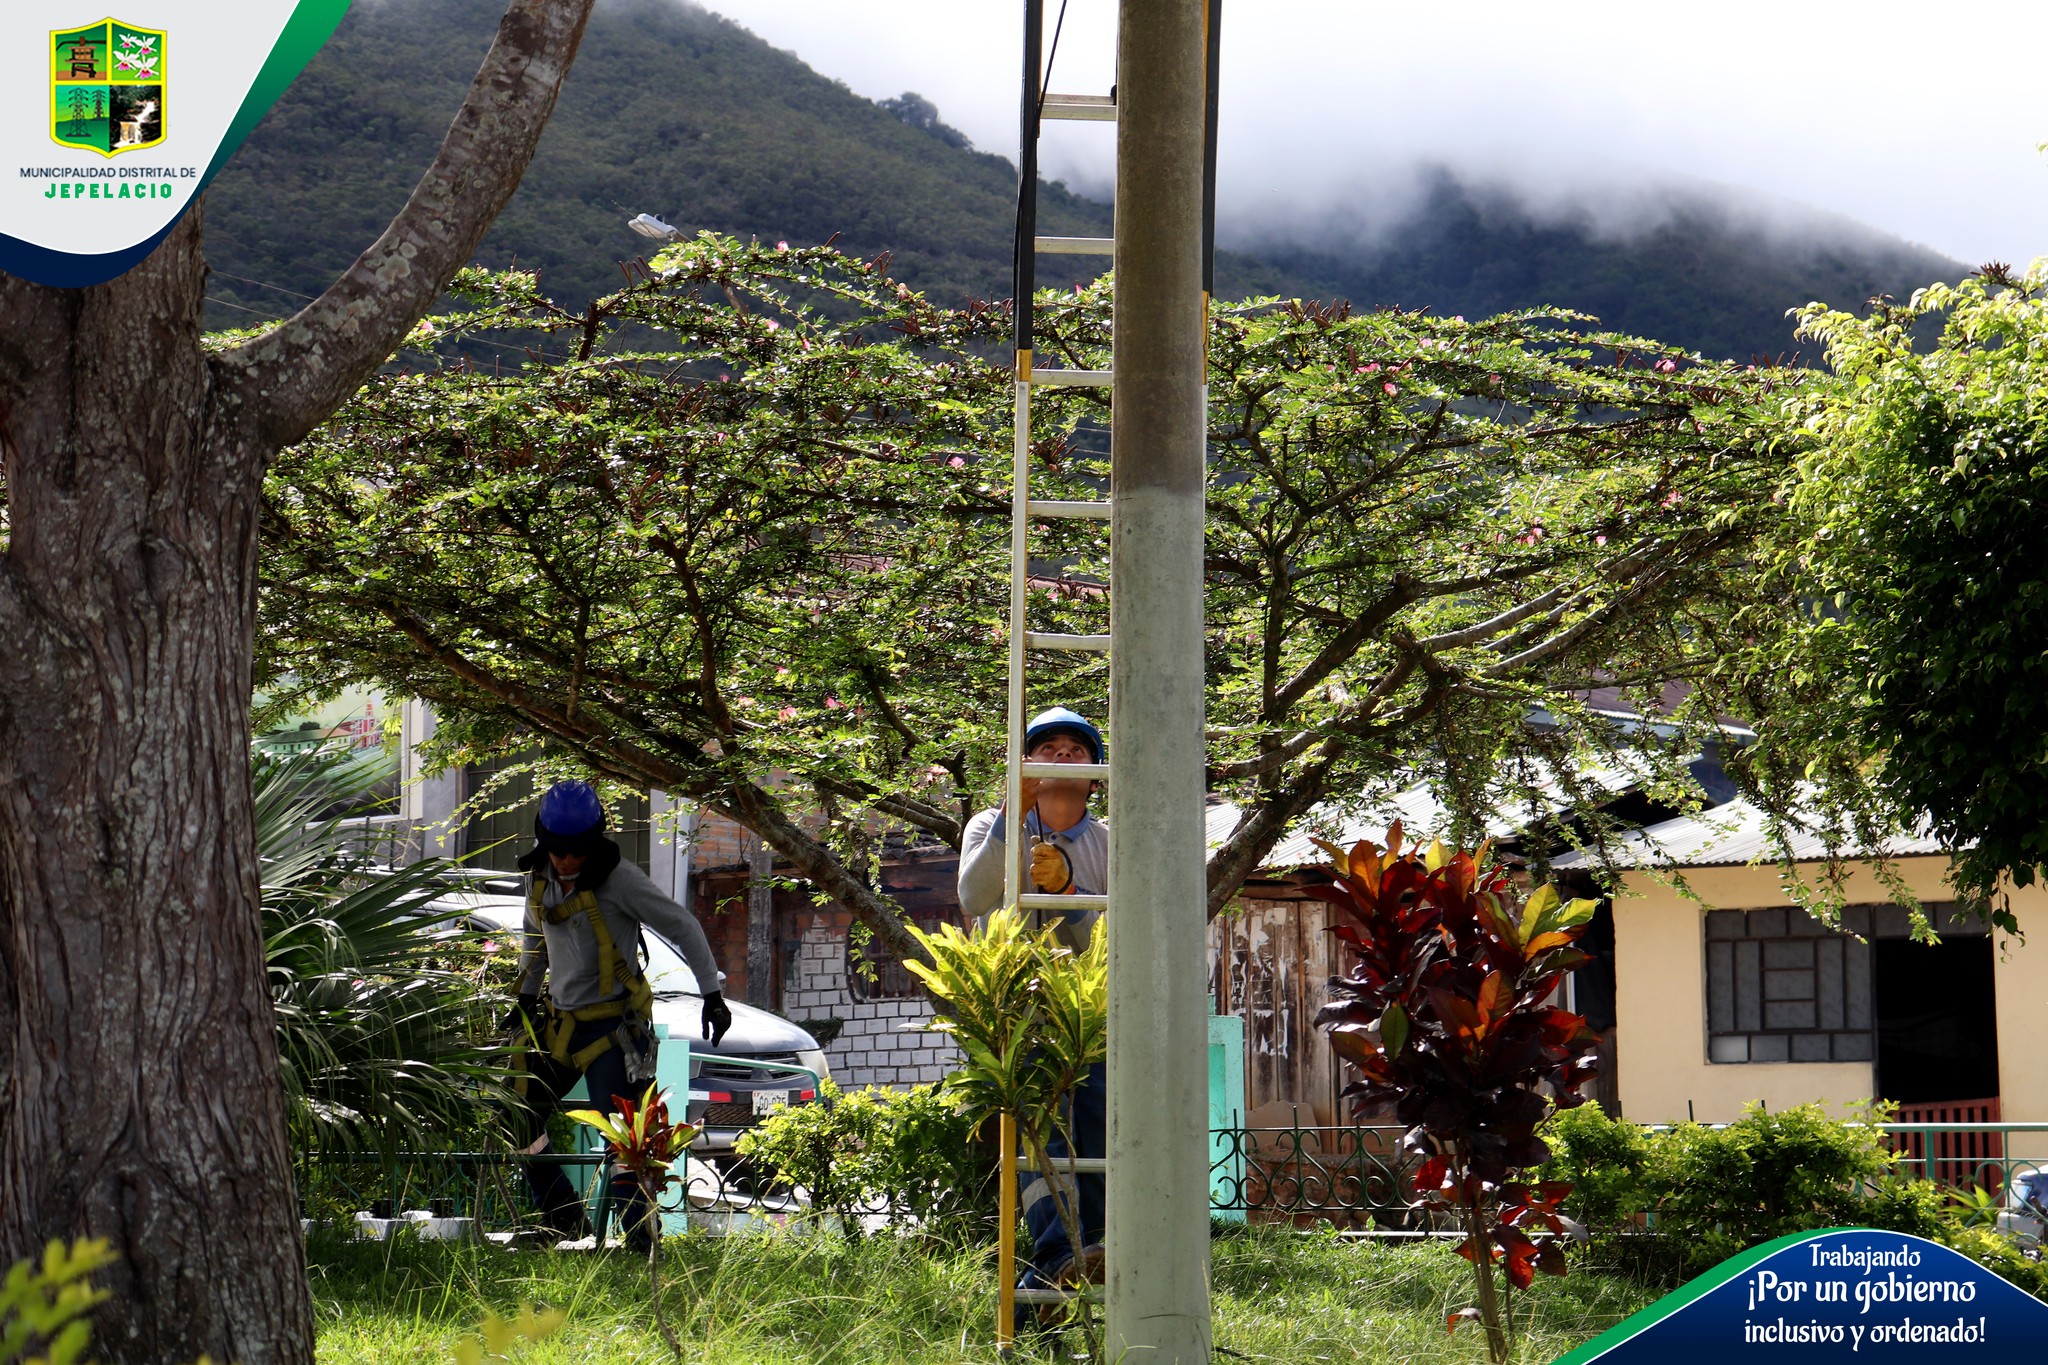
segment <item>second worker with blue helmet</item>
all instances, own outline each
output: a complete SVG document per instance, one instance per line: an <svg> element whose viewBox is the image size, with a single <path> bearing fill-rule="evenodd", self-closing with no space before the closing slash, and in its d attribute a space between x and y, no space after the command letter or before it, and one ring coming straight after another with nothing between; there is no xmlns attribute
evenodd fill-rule
<svg viewBox="0 0 2048 1365"><path fill-rule="evenodd" d="M620 1096L637 1102L654 1078L654 1041L651 1030L652 991L644 976L642 925L676 948L702 989L702 1036L715 1044L731 1026L732 1015L718 988L719 972L707 938L694 916L656 886L605 834L605 813L595 790L585 781L563 781L544 794L535 823L536 846L517 863L527 877L527 905L516 985L519 1000L506 1024L535 1045L525 1057L516 1087L524 1102L514 1116L514 1138L532 1156L547 1149L546 1120L581 1076L593 1108L614 1110ZM545 1221L563 1237L583 1234L582 1202L557 1165L532 1161L527 1168L528 1182ZM645 1194L635 1181L613 1174L614 1204L629 1245L644 1247L655 1223Z"/></svg>

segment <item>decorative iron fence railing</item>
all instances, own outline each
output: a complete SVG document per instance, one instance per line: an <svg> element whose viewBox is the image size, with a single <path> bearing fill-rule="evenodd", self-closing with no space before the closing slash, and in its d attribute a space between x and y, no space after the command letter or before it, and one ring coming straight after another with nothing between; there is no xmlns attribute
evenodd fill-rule
<svg viewBox="0 0 2048 1365"><path fill-rule="evenodd" d="M1895 1122L1884 1126L1897 1155L1895 1170L1959 1188L1977 1186L1997 1191L2009 1189L2015 1176L2030 1174L2048 1167L2048 1123Z"/></svg>
<svg viewBox="0 0 2048 1365"><path fill-rule="evenodd" d="M1443 1231L1414 1203L1413 1174L1419 1158L1401 1151L1402 1130L1391 1125L1212 1129L1211 1201L1216 1214L1304 1224L1317 1222L1385 1234L1416 1235ZM310 1216L334 1218L362 1209L387 1218L411 1210L476 1219L479 1230L507 1230L519 1224L526 1202L521 1164L535 1159L571 1167L599 1217L603 1206L603 1155L552 1153L536 1159L517 1154L457 1151L438 1153L324 1153L302 1157L299 1174L302 1205ZM783 1223L807 1213L854 1219L871 1228L889 1224L927 1226L943 1220L985 1218L971 1194L928 1187L889 1198L870 1195L824 1210L746 1166L692 1158L662 1203L669 1229L678 1232L687 1221L727 1227ZM1901 1172L1957 1187L1980 1186L2004 1198L2015 1178L2048 1168L2048 1123L1897 1123L1884 1125Z"/></svg>

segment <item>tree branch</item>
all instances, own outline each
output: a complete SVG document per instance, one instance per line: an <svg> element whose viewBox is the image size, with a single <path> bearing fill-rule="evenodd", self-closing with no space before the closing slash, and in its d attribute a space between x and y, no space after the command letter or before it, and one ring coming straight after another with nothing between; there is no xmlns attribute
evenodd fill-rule
<svg viewBox="0 0 2048 1365"><path fill-rule="evenodd" d="M393 351L468 259L522 178L559 94L595 0L511 0L494 41L444 139L440 152L392 224L317 301L265 333L217 357L222 384L239 400L245 430L268 452L296 442L341 404Z"/></svg>

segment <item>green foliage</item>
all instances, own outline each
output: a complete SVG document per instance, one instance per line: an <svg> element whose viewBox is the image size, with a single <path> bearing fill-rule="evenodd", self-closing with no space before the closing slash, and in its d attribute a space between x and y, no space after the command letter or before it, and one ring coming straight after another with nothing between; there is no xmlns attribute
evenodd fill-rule
<svg viewBox="0 0 2048 1365"><path fill-rule="evenodd" d="M1886 1175L1892 1160L1880 1128L1832 1119L1821 1105L1810 1104L1774 1111L1752 1106L1737 1122L1718 1128L1689 1123L1674 1127L1659 1145L1649 1188L1659 1230L1681 1244L1688 1274L1707 1268L1745 1248L1793 1232L1856 1223L1866 1202L1862 1187Z"/></svg>
<svg viewBox="0 0 2048 1365"><path fill-rule="evenodd" d="M1872 1106L1844 1119L1832 1119L1819 1104L1774 1111L1752 1106L1735 1124L1713 1127L1691 1123L1651 1130L1603 1114L1593 1105L1556 1116L1543 1131L1554 1153L1541 1174L1574 1185L1567 1209L1602 1235L1628 1231L1646 1220L1657 1235L1648 1257L1633 1256L1676 1278L1697 1274L1746 1248L1789 1233L1846 1225L1874 1227L1948 1242L1954 1227L1942 1186L1896 1174L1883 1130L1884 1107Z"/></svg>
<svg viewBox="0 0 2048 1365"><path fill-rule="evenodd" d="M973 932L948 924L929 934L912 929L928 960L905 965L924 982L939 1011L927 1027L950 1036L963 1053L963 1062L944 1083L976 1126L997 1115L1013 1117L1028 1137L1042 1141L1052 1134L1060 1104L1090 1068L1107 1056L1107 933L1094 932L1086 951L1077 954L1062 945L1053 926L1033 933L1019 910L1003 909L990 913Z"/></svg>
<svg viewBox="0 0 2048 1365"><path fill-rule="evenodd" d="M1080 1150L1065 1120L1066 1100L1106 1055L1108 1026L1108 931L1099 924L1078 953L1061 944L1058 924L1031 933L1021 910L1004 907L987 915L971 933L949 924L930 934L911 929L927 960L905 963L924 983L938 1010L926 1028L950 1035L964 1056L945 1084L977 1127L995 1115L1012 1121L1034 1169L1048 1174L1053 1201L1072 1249L1085 1247L1071 1165L1062 1175L1047 1146L1055 1133L1063 1137L1068 1154ZM1089 1296L1079 1294L1069 1302L1092 1357L1099 1347ZM1013 1140L999 1123L1002 1142Z"/></svg>
<svg viewBox="0 0 2048 1365"><path fill-rule="evenodd" d="M825 248L783 249L706 236L667 250L629 286L578 315L537 300L523 281L469 276L462 311L432 320L438 337L516 337L544 329L576 358L511 374L466 367L384 375L270 472L263 568L261 675L321 689L366 679L437 705L443 757L475 762L527 748L537 733L602 775L691 797L763 830L818 888L855 909L899 956L917 952L861 872L874 821L957 844L966 817L996 784L1002 739L1004 602L1011 383L985 356L1008 332L1000 310L939 308L866 264ZM1212 859L1212 908L1220 906L1286 830L1324 800L1365 803L1427 778L1461 826L1564 793L1591 812L1608 798L1584 779L1587 763L1625 764L1671 805L1695 799L1680 741L1646 747L1617 730L1589 695L1663 699L1675 679L1694 687L1664 718L1695 744L1718 734L1713 670L1734 613L1758 600L1750 552L1775 519L1784 463L1762 434L1764 409L1797 374L1711 367L1638 339L1576 332L1570 315L1532 312L1473 322L1268 300L1214 311L1206 624L1213 783L1248 812ZM1035 535L1052 573L1028 594L1032 629L1089 633L1105 628L1103 523L1069 518ZM1040 398L1038 496L1094 498L1104 483L1101 392L1065 389ZM1040 300L1045 363L1104 364L1112 299L1104 284ZM1035 665L1034 687L1084 710L1105 710L1107 670L1100 657L1063 655Z"/></svg>
<svg viewBox="0 0 2048 1365"><path fill-rule="evenodd" d="M266 956L290 1128L295 1149L435 1147L488 1126L498 1065L484 1036L500 998L478 991L481 966L465 971L462 954L473 949L463 933L422 912L448 890L444 861L424 860L392 872L377 866L363 831L345 818L381 776L371 765L344 765L317 753L280 761L256 761L254 822L261 865Z"/></svg>
<svg viewBox="0 0 2048 1365"><path fill-rule="evenodd" d="M1609 1117L1599 1105L1589 1104L1556 1113L1545 1124L1541 1134L1553 1153L1540 1172L1543 1177L1569 1183L1573 1189L1566 1206L1580 1223L1597 1232L1612 1232L1639 1219L1649 1206L1645 1185L1661 1135L1637 1124Z"/></svg>
<svg viewBox="0 0 2048 1365"><path fill-rule="evenodd" d="M1835 843L1871 845L1895 830L1925 826L1955 853L1955 884L1967 898L1988 898L2005 872L2026 886L2048 861L2048 664L2038 645L2048 629L2048 576L2038 551L2048 452L2048 266L2017 280L2002 273L1924 289L1906 307L1880 306L1862 318L1813 306L1801 312L1802 331L1824 343L1835 375L1794 395L1783 413L1784 439L1800 451L1787 522L1772 561L1785 590L1803 596L1804 612L1758 617L1756 649L1747 656L1748 685L1773 716L1755 758L1759 776L1783 788L1818 780L1820 812ZM1932 347L1915 343L1937 321L1941 336ZM2018 929L2002 905L1993 917L2010 933Z"/></svg>
<svg viewBox="0 0 2048 1365"><path fill-rule="evenodd" d="M619 285L618 261L647 249L624 220L646 210L682 226L809 245L833 238L864 258L888 250L920 288L940 299L1008 295L1017 173L1009 156L959 149L713 13L660 0L626 0L598 7L529 171L478 252L481 262L538 271L551 295L577 307ZM438 0L434 5L357 5L209 188L207 240L217 273L208 294L271 316L286 316L299 302L251 279L314 295L340 274L405 201L421 168L428 165L505 10L501 0ZM1040 188L1041 232L1106 236L1109 208L1050 185ZM1046 284L1062 283L1054 257L1045 259ZM477 347L516 365L521 355Z"/></svg>
<svg viewBox="0 0 2048 1365"><path fill-rule="evenodd" d="M974 1121L938 1087L926 1085L900 1091L870 1087L847 1093L828 1080L821 1085L819 1103L782 1108L740 1138L739 1151L779 1185L804 1189L815 1213L833 1215L845 1236L858 1236L860 1213L886 1209L893 1224L943 1238L984 1241L994 1214L994 1173L987 1146L974 1141Z"/></svg>
<svg viewBox="0 0 2048 1365"><path fill-rule="evenodd" d="M628 1245L636 1234L645 1239L651 1303L657 1329L677 1361L686 1355L666 1316L659 1267L662 1242L660 1200L674 1182L674 1165L683 1159L699 1127L670 1120L667 1094L650 1083L637 1101L615 1096L617 1114L587 1109L570 1111L567 1117L592 1127L603 1137L618 1180L636 1182L645 1196L639 1203L641 1227L628 1230Z"/></svg>
<svg viewBox="0 0 2048 1365"><path fill-rule="evenodd" d="M783 1107L740 1137L737 1150L760 1170L772 1171L772 1183L785 1188L801 1188L808 1196L813 1216L830 1216L843 1234L851 1239L860 1236L859 1214L868 1204L873 1186L875 1157L885 1125L886 1092L870 1087L847 1093L829 1079L821 1081L816 1103Z"/></svg>
<svg viewBox="0 0 2048 1365"><path fill-rule="evenodd" d="M1968 1227L1957 1230L1944 1241L1975 1262L2036 1297L2048 1302L2048 1262L2024 1255L2012 1239L1982 1227Z"/></svg>
<svg viewBox="0 0 2048 1365"><path fill-rule="evenodd" d="M0 1282L0 1365L71 1365L82 1360L90 1338L89 1313L108 1293L90 1285L88 1275L119 1260L104 1240L78 1240L69 1246L54 1240L48 1244L39 1263L32 1258L14 1263Z"/></svg>

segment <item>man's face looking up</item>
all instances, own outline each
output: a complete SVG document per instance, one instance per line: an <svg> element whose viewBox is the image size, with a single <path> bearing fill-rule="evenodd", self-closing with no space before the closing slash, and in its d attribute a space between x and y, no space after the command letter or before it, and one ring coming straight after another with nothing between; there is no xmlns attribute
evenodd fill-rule
<svg viewBox="0 0 2048 1365"><path fill-rule="evenodd" d="M1087 742L1078 736L1066 733L1057 733L1041 741L1026 754L1027 759L1034 762L1063 763L1093 763L1094 756ZM1081 796L1084 801L1092 790L1092 783L1086 779L1045 779L1037 789L1047 794L1058 793Z"/></svg>

